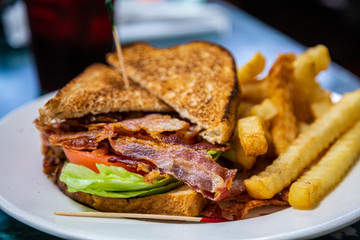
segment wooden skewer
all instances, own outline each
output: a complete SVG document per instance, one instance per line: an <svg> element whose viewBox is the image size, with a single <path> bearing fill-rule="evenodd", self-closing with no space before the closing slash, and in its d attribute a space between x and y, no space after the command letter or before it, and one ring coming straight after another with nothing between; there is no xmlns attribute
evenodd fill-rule
<svg viewBox="0 0 360 240"><path fill-rule="evenodd" d="M128 91L129 87L129 82L125 67L125 65L122 53L120 41L118 37L117 31L115 27L113 27L113 35L116 48L118 57L120 64L121 70L125 85L125 87Z"/></svg>
<svg viewBox="0 0 360 240"><path fill-rule="evenodd" d="M208 218L198 217L179 216L171 215L166 215L148 214L126 213L103 212L102 212L54 212L55 215L67 216L82 217L91 217L112 218L126 218L143 219L162 220L175 221L196 222L224 222L224 220Z"/></svg>
<svg viewBox="0 0 360 240"><path fill-rule="evenodd" d="M111 22L113 36L116 48L122 74L125 85L125 87L128 91L129 87L129 82L128 77L126 71L124 62L121 47L120 40L118 36L116 28L114 22L113 4L112 0L105 0L105 5L107 6L109 13L109 15Z"/></svg>

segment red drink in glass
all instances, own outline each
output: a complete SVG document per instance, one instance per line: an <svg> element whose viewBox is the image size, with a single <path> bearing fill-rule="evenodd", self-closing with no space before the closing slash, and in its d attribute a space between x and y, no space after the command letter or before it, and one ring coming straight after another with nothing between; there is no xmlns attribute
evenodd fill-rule
<svg viewBox="0 0 360 240"><path fill-rule="evenodd" d="M80 73L89 65L96 62L104 62L106 53L112 50L113 43L111 23L109 17L108 12L103 0L26 0L30 25L32 36L32 46L35 58L42 91L49 92L60 88Z"/></svg>

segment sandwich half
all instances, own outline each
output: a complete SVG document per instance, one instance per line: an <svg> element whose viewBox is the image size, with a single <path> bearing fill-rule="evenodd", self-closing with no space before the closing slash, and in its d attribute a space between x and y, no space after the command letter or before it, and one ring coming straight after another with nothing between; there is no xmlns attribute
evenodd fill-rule
<svg viewBox="0 0 360 240"><path fill-rule="evenodd" d="M228 146L206 140L202 134L206 129L182 116L160 98L132 82L129 89L125 89L122 77L118 72L105 65L96 64L89 67L81 74L62 89L39 110L40 116L34 122L42 134L44 159L43 164L44 172L52 177L65 194L79 202L101 211L127 212L195 216L199 214L208 200L219 201L228 198L236 170L222 167L215 160L223 152L229 150ZM225 102L222 94L213 97L220 102ZM234 98L227 98L226 106L232 106ZM228 111L226 119L235 117L235 112ZM233 88L227 89L229 96L234 95ZM224 143L227 139L220 137L218 142ZM225 130L232 132L231 124L226 124L230 129ZM232 79L236 82L235 72ZM186 97L192 97L189 93Z"/></svg>
<svg viewBox="0 0 360 240"><path fill-rule="evenodd" d="M163 49L154 47L146 43L136 43L126 46L123 50L123 54L127 72L131 79L156 96L174 109L184 118L199 126L203 130L200 134L203 138L212 143L218 143L222 144L228 140L233 132L235 121L234 113L236 110L236 105L237 99L240 94L236 74L236 66L232 55L224 48L216 44L203 41L195 41L189 43L175 46ZM120 64L116 53L107 54L107 60L109 64L120 70Z"/></svg>

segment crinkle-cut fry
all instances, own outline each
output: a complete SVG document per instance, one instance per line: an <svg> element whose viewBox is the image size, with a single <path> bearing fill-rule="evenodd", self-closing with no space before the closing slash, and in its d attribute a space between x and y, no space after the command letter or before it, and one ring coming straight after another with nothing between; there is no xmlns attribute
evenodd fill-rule
<svg viewBox="0 0 360 240"><path fill-rule="evenodd" d="M259 103L269 96L267 91L268 87L268 82L266 78L262 80L258 80L242 84L241 87L241 99L246 101L250 101L255 103Z"/></svg>
<svg viewBox="0 0 360 240"><path fill-rule="evenodd" d="M265 136L265 132L263 128L261 119L257 116L252 116L239 119L237 125L238 129L238 133L241 145L245 152L246 156L251 156L255 157L256 156L265 154L268 150L268 146L267 141Z"/></svg>
<svg viewBox="0 0 360 240"><path fill-rule="evenodd" d="M268 79L269 83L269 95L271 95L271 100L276 107L277 113L271 121L272 126L271 131L272 137L273 135L273 140L277 154L284 152L287 148L293 141L296 137L297 133L296 120L294 113L291 96L290 95L290 89L289 85L293 80L293 66L292 64L295 58L294 54L283 54L278 57L274 64L269 73Z"/></svg>
<svg viewBox="0 0 360 240"><path fill-rule="evenodd" d="M256 76L261 73L264 69L265 65L265 59L263 55L259 52L255 53L251 60L249 62L242 66L237 68L237 75L239 83L241 87L245 83L254 81Z"/></svg>
<svg viewBox="0 0 360 240"><path fill-rule="evenodd" d="M244 183L249 194L255 198L262 199L266 199L271 198L298 177L298 176L318 155L321 152L329 146L332 141L333 141L354 124L360 117L360 89L350 93L345 94L342 100L331 107L329 111L321 117L317 119L309 126L307 130L298 136L291 146L284 152L270 165L261 173L245 180Z"/></svg>
<svg viewBox="0 0 360 240"><path fill-rule="evenodd" d="M313 115L309 105L313 102L320 102L319 96L322 99L326 97L330 100L330 95L323 94L327 92L322 89L318 82L316 82L315 78L320 71L327 69L327 68L331 61L328 49L322 45L318 45L309 49L302 54L298 55L294 62L294 78L292 86L292 95L293 97L295 114L298 120L309 122L313 121Z"/></svg>
<svg viewBox="0 0 360 240"><path fill-rule="evenodd" d="M262 120L267 121L268 121L275 117L277 113L278 112L276 107L272 101L268 98L265 98L261 103L256 105L252 107L251 112L250 110L251 115L259 116Z"/></svg>
<svg viewBox="0 0 360 240"><path fill-rule="evenodd" d="M358 157L360 150L360 121L358 121L352 128L334 143L323 157L308 171L295 182L291 185L289 195L289 203L293 206L301 208L310 208L324 197L330 189L336 185L343 178L345 174Z"/></svg>

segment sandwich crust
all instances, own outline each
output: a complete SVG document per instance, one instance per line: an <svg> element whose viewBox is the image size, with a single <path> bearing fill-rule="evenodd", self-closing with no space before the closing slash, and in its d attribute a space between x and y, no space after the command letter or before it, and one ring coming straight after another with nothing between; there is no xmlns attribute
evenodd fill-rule
<svg viewBox="0 0 360 240"><path fill-rule="evenodd" d="M198 41L163 49L156 48L144 43L137 43L126 46L123 51L124 59L128 75L136 82L153 94L162 100L174 109L183 117L200 126L204 131L201 132L201 136L208 141L212 143L216 142L221 144L227 141L231 137L235 124L236 103L238 100L239 93L234 59L228 51L220 46L209 42ZM119 69L119 62L116 54L107 54L107 62Z"/></svg>
<svg viewBox="0 0 360 240"><path fill-rule="evenodd" d="M163 102L135 83L130 80L130 85L129 90L125 89L122 77L117 71L103 64L93 64L77 77L70 82L57 93L55 97L48 101L43 108L39 109L41 122L47 123L53 120L57 121L69 118L75 118L84 116L88 114L93 114L113 112L126 112L133 111L156 112L168 112L173 110Z"/></svg>
<svg viewBox="0 0 360 240"><path fill-rule="evenodd" d="M198 216L201 212L207 202L207 201L201 194L194 191L191 187L184 185L178 188L163 194L158 194L146 197L125 199L117 198L110 198L98 196L82 192L78 192L72 193L68 192L66 184L58 180L57 183L59 187L67 196L80 203L86 205L99 211L108 212L138 213L149 214L177 215L182 216Z"/></svg>

